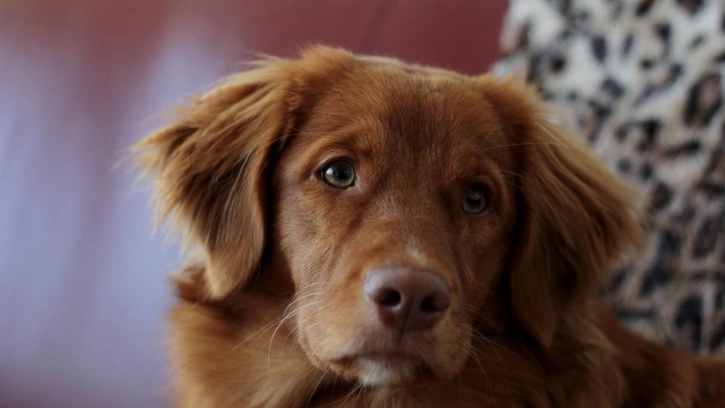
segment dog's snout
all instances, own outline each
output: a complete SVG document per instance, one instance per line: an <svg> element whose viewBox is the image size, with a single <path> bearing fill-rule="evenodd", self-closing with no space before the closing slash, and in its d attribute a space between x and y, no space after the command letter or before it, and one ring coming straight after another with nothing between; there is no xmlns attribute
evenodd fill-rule
<svg viewBox="0 0 725 408"><path fill-rule="evenodd" d="M430 329L443 317L451 302L450 288L446 281L437 273L423 269L399 267L395 268L380 268L370 271L367 276L364 287L365 294L370 305L374 308L381 323L388 328L405 333Z"/></svg>

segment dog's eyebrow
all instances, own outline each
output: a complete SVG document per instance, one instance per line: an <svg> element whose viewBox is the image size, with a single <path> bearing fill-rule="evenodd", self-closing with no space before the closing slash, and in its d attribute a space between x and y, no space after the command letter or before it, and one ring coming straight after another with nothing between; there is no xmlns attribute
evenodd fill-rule
<svg viewBox="0 0 725 408"><path fill-rule="evenodd" d="M314 132L308 134L316 136L305 140L306 146L305 159L314 157L329 156L331 152L337 151L341 153L346 152L359 158L368 159L373 156L374 152L384 148L384 143L375 143L377 138L370 138L365 136L380 131L354 126L347 125L328 132ZM302 132L302 137L305 138L305 132Z"/></svg>

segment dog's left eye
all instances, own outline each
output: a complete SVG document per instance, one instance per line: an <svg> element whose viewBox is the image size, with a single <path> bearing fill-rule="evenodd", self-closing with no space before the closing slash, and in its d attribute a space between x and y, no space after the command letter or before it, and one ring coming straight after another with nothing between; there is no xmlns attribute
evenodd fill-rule
<svg viewBox="0 0 725 408"><path fill-rule="evenodd" d="M355 179L355 171L353 165L346 161L336 161L323 168L322 173L322 178L330 185L337 188L347 188L353 186Z"/></svg>
<svg viewBox="0 0 725 408"><path fill-rule="evenodd" d="M478 185L473 185L468 188L464 195L461 206L466 213L475 214L482 213L488 206L488 200L484 188Z"/></svg>

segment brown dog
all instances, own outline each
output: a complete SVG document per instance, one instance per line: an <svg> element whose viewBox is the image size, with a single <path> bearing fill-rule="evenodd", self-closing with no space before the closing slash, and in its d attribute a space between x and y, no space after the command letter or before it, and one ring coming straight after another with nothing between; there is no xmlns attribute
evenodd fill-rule
<svg viewBox="0 0 725 408"><path fill-rule="evenodd" d="M176 369L179 407L303 407L307 406L392 407L725 407L725 366L653 344L623 329L595 297L597 286L618 254L636 244L640 233L631 191L611 174L580 143L546 120L546 111L521 86L489 76L471 77L382 58L356 57L344 51L318 47L306 50L300 60L267 59L252 71L237 74L181 111L179 121L140 142L143 163L155 176L161 217L172 216L188 242L203 249L203 263L180 272L174 282L180 300L173 313L172 354Z"/></svg>

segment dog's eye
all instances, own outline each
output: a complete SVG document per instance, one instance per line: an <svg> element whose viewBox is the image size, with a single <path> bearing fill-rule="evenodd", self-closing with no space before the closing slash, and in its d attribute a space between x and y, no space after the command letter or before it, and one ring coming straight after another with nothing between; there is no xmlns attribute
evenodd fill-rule
<svg viewBox="0 0 725 408"><path fill-rule="evenodd" d="M461 205L463 210L468 213L473 214L478 214L483 212L488 206L488 200L484 188L478 185L472 185L465 193Z"/></svg>
<svg viewBox="0 0 725 408"><path fill-rule="evenodd" d="M347 188L353 186L355 179L355 171L353 165L346 161L336 161L323 168L322 172L322 176L325 181L332 186L338 188Z"/></svg>

